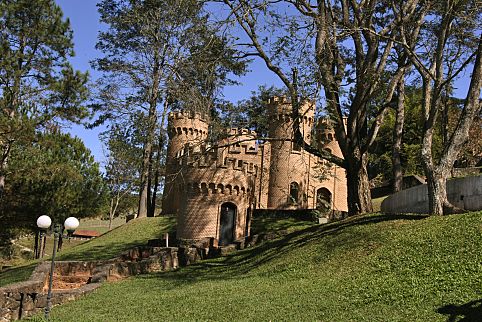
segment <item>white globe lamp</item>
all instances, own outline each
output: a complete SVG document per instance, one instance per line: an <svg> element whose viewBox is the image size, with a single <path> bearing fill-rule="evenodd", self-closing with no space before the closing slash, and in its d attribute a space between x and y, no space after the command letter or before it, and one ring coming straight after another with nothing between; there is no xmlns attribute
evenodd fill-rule
<svg viewBox="0 0 482 322"><path fill-rule="evenodd" d="M52 222L50 217L46 215L41 215L37 220L37 226L41 229L48 229L51 225Z"/></svg>
<svg viewBox="0 0 482 322"><path fill-rule="evenodd" d="M72 233L79 225L80 224L78 219L74 217L70 217L65 220L64 225L65 229L70 233Z"/></svg>

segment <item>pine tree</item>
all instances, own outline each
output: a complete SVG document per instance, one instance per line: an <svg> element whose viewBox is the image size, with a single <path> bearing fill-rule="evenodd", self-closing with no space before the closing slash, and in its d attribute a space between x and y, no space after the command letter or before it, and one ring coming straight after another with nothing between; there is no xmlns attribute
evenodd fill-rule
<svg viewBox="0 0 482 322"><path fill-rule="evenodd" d="M0 199L3 196L10 155L12 150L17 143L30 141L36 129L46 126L56 119L66 119L72 121L78 121L88 113L81 105L87 95L86 83L87 75L74 70L67 60L73 53L72 32L68 19L64 20L59 6L52 0L5 0L0 3L0 164Z"/></svg>

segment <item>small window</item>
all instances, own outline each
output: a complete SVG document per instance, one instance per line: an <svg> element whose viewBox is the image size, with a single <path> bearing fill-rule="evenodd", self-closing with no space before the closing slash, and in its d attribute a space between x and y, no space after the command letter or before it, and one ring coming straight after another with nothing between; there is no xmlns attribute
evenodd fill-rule
<svg viewBox="0 0 482 322"><path fill-rule="evenodd" d="M238 168L241 168L243 165L243 160L238 160Z"/></svg>
<svg viewBox="0 0 482 322"><path fill-rule="evenodd" d="M301 151L301 147L297 142L293 142L293 150L296 151Z"/></svg>
<svg viewBox="0 0 482 322"><path fill-rule="evenodd" d="M290 201L295 204L298 203L299 199L299 184L296 182L292 182L290 185L290 191L289 189L290 195Z"/></svg>

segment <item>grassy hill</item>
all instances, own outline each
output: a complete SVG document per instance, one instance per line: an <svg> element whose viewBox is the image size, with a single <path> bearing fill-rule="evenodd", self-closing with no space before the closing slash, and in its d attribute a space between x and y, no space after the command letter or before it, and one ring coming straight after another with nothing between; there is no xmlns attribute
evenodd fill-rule
<svg viewBox="0 0 482 322"><path fill-rule="evenodd" d="M69 241L64 241L64 249L55 257L59 260L93 260L114 258L124 251L133 247L133 246L146 244L149 239L161 238L165 232L172 232L175 225L175 218L155 217L153 218L144 218L131 221L108 232L97 238L84 242L72 241L75 246L69 247ZM19 266L0 272L0 286L4 286L8 284L26 280L29 276L39 261L39 260L27 261L24 265ZM51 252L51 245L47 249L47 257Z"/></svg>
<svg viewBox="0 0 482 322"><path fill-rule="evenodd" d="M369 215L323 226L313 226L295 231L284 237L226 257L202 262L173 272L146 275L106 284L93 293L77 301L54 308L52 314L59 321L141 321L232 320L281 321L459 321L480 321L482 316L482 212L441 217Z"/></svg>

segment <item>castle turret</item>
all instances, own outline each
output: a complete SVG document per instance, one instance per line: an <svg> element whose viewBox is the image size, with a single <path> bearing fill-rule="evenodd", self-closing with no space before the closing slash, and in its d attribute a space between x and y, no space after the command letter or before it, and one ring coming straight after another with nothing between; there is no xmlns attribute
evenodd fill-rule
<svg viewBox="0 0 482 322"><path fill-rule="evenodd" d="M333 121L328 118L320 118L316 125L317 131L317 137L316 139L320 146L334 155L343 159L343 155L337 140L336 140ZM346 117L343 121L346 128Z"/></svg>
<svg viewBox="0 0 482 322"><path fill-rule="evenodd" d="M269 183L268 204L268 208L290 208L290 196L296 188L296 194L305 188L300 186L306 178L299 178L296 174L298 171L292 167L299 167L303 152L297 144L291 141L294 136L293 131L292 104L283 97L272 97L268 103L269 112L271 121L269 131L270 138L274 139L271 145L271 153ZM300 129L303 135L305 142L311 143L311 134L314 116L314 103L305 101L300 103ZM299 154L292 159L292 154Z"/></svg>
<svg viewBox="0 0 482 322"><path fill-rule="evenodd" d="M180 204L180 198L176 194L176 185L183 179L179 177L180 171L180 160L184 153L189 153L190 150L199 150L206 140L208 135L208 122L201 114L188 112L173 112L169 114L168 121L168 129L169 141L166 158L166 165L165 182L163 195L162 212L165 214L174 214L178 212Z"/></svg>
<svg viewBox="0 0 482 322"><path fill-rule="evenodd" d="M249 222L249 212L253 197L255 169L249 167L247 163L240 164L235 160L228 159L224 165L222 149L215 149L216 151L208 154L189 156L183 159L183 170L184 184L178 186L178 193L182 200L177 218L177 239L191 239L216 238L222 246L237 240L243 239L246 235Z"/></svg>

